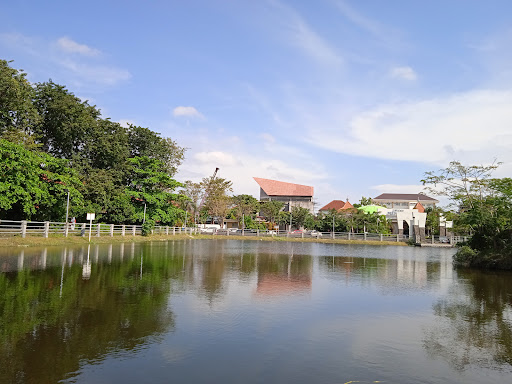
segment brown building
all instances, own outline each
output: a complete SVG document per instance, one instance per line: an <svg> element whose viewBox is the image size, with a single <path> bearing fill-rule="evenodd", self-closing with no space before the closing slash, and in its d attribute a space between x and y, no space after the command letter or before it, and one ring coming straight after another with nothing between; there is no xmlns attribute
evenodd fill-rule
<svg viewBox="0 0 512 384"><path fill-rule="evenodd" d="M279 181L261 178L253 177L260 187L260 201L280 201L285 203L284 211L291 211L292 207L302 207L308 209L313 215L314 211L313 199L314 187L303 185Z"/></svg>

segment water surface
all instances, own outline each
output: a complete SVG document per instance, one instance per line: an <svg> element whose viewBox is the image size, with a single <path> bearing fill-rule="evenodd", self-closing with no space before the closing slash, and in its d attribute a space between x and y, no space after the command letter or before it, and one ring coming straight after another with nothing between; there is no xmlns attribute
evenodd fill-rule
<svg viewBox="0 0 512 384"><path fill-rule="evenodd" d="M171 382L204 383L345 383L351 381L363 383L498 383L510 382L512 370L512 275L504 273L454 272L451 266L452 249L224 240L185 240L179 241L117 244L72 248L21 248L0 250L0 383L166 383Z"/></svg>

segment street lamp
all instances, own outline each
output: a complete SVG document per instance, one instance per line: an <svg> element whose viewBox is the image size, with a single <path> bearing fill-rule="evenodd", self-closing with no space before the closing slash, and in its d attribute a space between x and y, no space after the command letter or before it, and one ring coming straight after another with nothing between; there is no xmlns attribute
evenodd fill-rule
<svg viewBox="0 0 512 384"><path fill-rule="evenodd" d="M146 213L146 202L144 202L144 211L143 220L143 224L145 223Z"/></svg>

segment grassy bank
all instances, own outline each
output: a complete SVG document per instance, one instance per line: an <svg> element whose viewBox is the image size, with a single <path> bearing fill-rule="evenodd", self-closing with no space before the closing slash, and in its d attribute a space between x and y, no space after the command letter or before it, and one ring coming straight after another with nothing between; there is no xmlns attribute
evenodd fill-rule
<svg viewBox="0 0 512 384"><path fill-rule="evenodd" d="M227 236L178 234L173 236L159 235L153 235L145 237L141 236L137 236L91 237L91 244L97 244L131 242L162 241L171 240L194 239L225 240L266 241L283 242L296 242L345 244L405 246L408 245L404 242L386 241L376 241L329 239L303 238L271 237L241 236ZM52 246L89 244L88 237L76 237L50 236L49 238L37 237L28 237L24 238L18 237L0 238L0 247L35 246Z"/></svg>

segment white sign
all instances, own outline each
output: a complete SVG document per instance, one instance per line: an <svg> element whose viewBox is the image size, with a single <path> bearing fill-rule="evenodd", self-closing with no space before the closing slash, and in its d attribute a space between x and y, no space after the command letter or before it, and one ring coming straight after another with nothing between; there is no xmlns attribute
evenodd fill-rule
<svg viewBox="0 0 512 384"><path fill-rule="evenodd" d="M95 220L95 213L87 213L87 220L91 221L94 220Z"/></svg>

